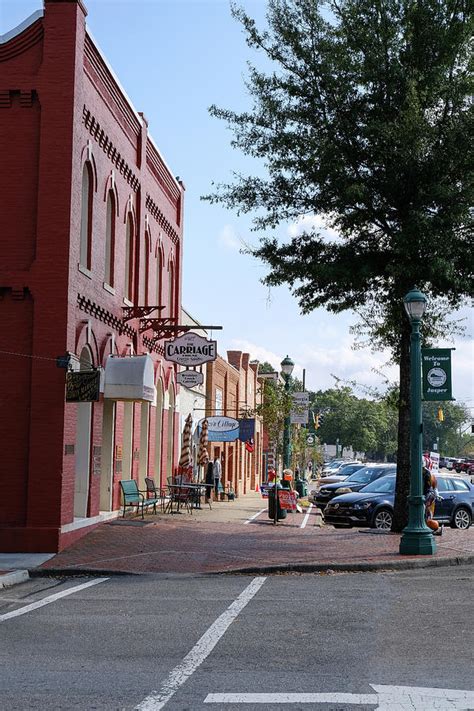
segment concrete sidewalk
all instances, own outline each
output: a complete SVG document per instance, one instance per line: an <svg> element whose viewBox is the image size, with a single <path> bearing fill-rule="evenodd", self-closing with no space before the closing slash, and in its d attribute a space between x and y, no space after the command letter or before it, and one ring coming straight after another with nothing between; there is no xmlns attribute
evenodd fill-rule
<svg viewBox="0 0 474 711"><path fill-rule="evenodd" d="M308 514L293 513L276 526L267 517L267 502L257 494L248 494L233 502L219 502L192 513L145 515L145 520L131 515L102 525L64 551L31 570L30 574L93 574L142 573L185 574L295 572L394 569L474 563L474 528L463 531L446 528L442 537L437 539L437 553L432 556L401 556L398 552L400 535L365 529L336 529L323 525L318 511L313 507Z"/></svg>

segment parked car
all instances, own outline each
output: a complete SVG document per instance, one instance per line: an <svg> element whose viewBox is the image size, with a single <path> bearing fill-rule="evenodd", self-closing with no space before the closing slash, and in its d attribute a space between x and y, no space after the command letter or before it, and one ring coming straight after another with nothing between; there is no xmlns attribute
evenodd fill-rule
<svg viewBox="0 0 474 711"><path fill-rule="evenodd" d="M322 483L319 489L315 494L313 501L323 512L326 506L335 496L358 491L377 479L388 474L396 474L396 464L372 464L367 466L363 465L359 467L344 480L333 483Z"/></svg>
<svg viewBox="0 0 474 711"><path fill-rule="evenodd" d="M368 526L375 528L389 530L392 524L394 505L396 475L387 475L374 481L359 491L334 497L326 507L324 513L324 521L337 527ZM449 523L453 528L466 529L471 525L474 511L474 486L463 479L449 474L438 474L437 479L439 492L441 500L436 502L434 518L441 523Z"/></svg>
<svg viewBox="0 0 474 711"><path fill-rule="evenodd" d="M316 503L315 498L321 486L334 483L340 483L346 480L351 475L360 469L364 468L367 465L360 463L356 464L347 464L335 474L329 474L318 481L315 489L311 490L308 498L311 503Z"/></svg>
<svg viewBox="0 0 474 711"><path fill-rule="evenodd" d="M327 468L322 470L321 477L324 478L329 475L337 475L343 472L340 471L350 465L357 464L361 464L360 460L341 460L334 463L331 468Z"/></svg>
<svg viewBox="0 0 474 711"><path fill-rule="evenodd" d="M321 471L321 475L324 475L325 472L329 472L337 468L342 464L344 463L344 459L335 459L324 463Z"/></svg>

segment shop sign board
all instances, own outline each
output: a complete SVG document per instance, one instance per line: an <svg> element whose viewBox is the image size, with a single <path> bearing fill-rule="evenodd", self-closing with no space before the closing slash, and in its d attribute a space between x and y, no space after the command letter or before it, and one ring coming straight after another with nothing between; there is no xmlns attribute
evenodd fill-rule
<svg viewBox="0 0 474 711"><path fill-rule="evenodd" d="M292 511L296 511L296 496L294 491L283 489L278 490L278 496L279 500L280 508Z"/></svg>
<svg viewBox="0 0 474 711"><path fill-rule="evenodd" d="M198 371L192 370L185 370L177 373L177 380L178 384L182 385L188 388L193 388L197 386L202 384L204 379L204 375Z"/></svg>
<svg viewBox="0 0 474 711"><path fill-rule="evenodd" d="M220 416L211 416L206 418L208 423L208 441L213 442L230 442L238 439L240 430L239 420L230 417ZM204 419L201 419L198 424L198 429L200 433Z"/></svg>
<svg viewBox="0 0 474 711"><path fill-rule="evenodd" d="M209 340L193 332L189 332L171 341L165 341L165 359L179 364L185 366L195 366L217 359L217 341Z"/></svg>
<svg viewBox="0 0 474 711"><path fill-rule="evenodd" d="M423 400L428 401L441 401L452 400L451 371L451 349L422 349Z"/></svg>
<svg viewBox="0 0 474 711"><path fill-rule="evenodd" d="M100 371L97 370L88 372L75 371L77 372L70 371L66 373L66 402L74 403L83 402L93 402L99 400L100 388Z"/></svg>

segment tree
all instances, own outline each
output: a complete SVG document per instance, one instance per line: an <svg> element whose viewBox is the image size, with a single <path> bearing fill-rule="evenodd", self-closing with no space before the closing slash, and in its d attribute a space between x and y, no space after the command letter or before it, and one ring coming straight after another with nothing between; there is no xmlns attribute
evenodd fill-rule
<svg viewBox="0 0 474 711"><path fill-rule="evenodd" d="M440 454L447 456L463 456L462 448L460 452L460 438L459 433L465 428L465 424L469 419L469 411L465 406L450 402L425 402L423 405L423 446L425 451L429 451L433 449L433 444L438 441ZM438 411L440 407L443 413L443 422L438 421Z"/></svg>
<svg viewBox="0 0 474 711"><path fill-rule="evenodd" d="M210 114L226 121L233 132L233 146L265 163L264 175L235 175L233 183L220 185L206 199L254 215L254 229L266 231L305 215L319 215L340 235L332 240L312 229L283 243L268 233L251 252L270 267L264 282L269 285L288 284L305 314L321 305L334 312L369 308L378 318L367 323L373 337L389 345L400 366L397 489L393 530L401 530L406 523L409 482L409 349L410 327L403 308L402 298L415 284L435 301L442 298L451 310L467 294L472 297L474 277L472 239L473 94L472 49L473 14L471 0L303 0L268 0L267 29L262 32L244 10L234 5L232 11L245 30L247 45L262 52L272 68L267 71L250 66L247 86L254 103L252 109L241 113L213 106ZM426 339L432 334L428 310L424 325Z"/></svg>

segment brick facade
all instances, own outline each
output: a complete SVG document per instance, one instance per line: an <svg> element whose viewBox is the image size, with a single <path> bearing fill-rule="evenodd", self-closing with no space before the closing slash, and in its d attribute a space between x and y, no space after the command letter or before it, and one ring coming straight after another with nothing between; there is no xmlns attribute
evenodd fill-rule
<svg viewBox="0 0 474 711"><path fill-rule="evenodd" d="M178 415L174 412L177 393L175 366L163 360L163 341L153 341L153 331L141 331L138 317L124 322L125 306L163 305L161 316L179 319L181 299L182 235L184 186L173 177L149 135L146 117L136 112L87 31L84 6L80 0L45 0L45 13L36 13L19 32L11 31L0 46L1 192L4 206L0 218L0 377L2 477L9 494L0 501L0 550L50 552L62 549L96 525L100 511L113 511L120 506L119 480L130 476L140 480L146 472L163 482L176 466L178 445ZM135 402L100 402L75 404L65 403L65 370L56 366L56 358L68 352L83 360L76 367L104 366L108 355L150 354L154 361L157 407ZM107 258L106 223L112 225L111 259Z"/></svg>
<svg viewBox="0 0 474 711"><path fill-rule="evenodd" d="M239 420L249 411L252 417L259 402L260 393L257 379L258 362L250 362L249 354L238 351L227 351L228 361L219 356L216 360L207 364L206 388L207 408L206 416L222 414ZM220 455L223 469L222 481L224 486L232 486L237 496L253 491L262 480L262 444L261 419L257 416L255 420L254 452L248 451L244 442L238 440L234 442L210 442L209 449L211 460ZM218 408L222 392L222 411Z"/></svg>

